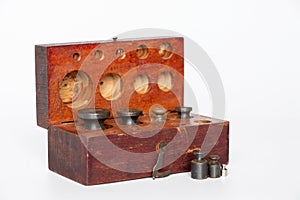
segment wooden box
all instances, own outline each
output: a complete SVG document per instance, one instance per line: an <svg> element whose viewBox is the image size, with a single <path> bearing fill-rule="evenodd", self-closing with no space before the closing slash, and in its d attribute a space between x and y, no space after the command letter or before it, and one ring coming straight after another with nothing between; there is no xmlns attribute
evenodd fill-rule
<svg viewBox="0 0 300 200"><path fill-rule="evenodd" d="M45 45L36 45L36 87L37 109L37 122L39 126L48 129L48 139L49 169L66 177L85 185L91 185L128 180L152 176L152 171L158 156L158 145L162 142L166 142L167 146L161 171L169 170L173 173L190 171L190 162L193 158L192 151L201 148L208 154L219 154L221 163L228 164L229 126L230 122L193 114L191 118L181 120L174 111L175 107L183 106L184 84L184 49L183 38L177 37L160 38L125 40L117 40L93 42ZM82 121L78 119L77 111L84 108L104 108L110 110L111 116L105 122L107 128L103 130L85 130L82 125ZM130 108L140 108L144 115L139 118L140 125L131 126L119 125L116 111L121 108ZM151 109L158 106L169 110L165 122L155 123L151 114Z"/></svg>

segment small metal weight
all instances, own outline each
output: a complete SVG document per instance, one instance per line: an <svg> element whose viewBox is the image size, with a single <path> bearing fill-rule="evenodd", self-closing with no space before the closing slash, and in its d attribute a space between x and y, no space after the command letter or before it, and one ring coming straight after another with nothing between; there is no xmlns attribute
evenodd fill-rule
<svg viewBox="0 0 300 200"><path fill-rule="evenodd" d="M133 108L122 108L117 111L117 114L120 118L121 116L121 125L126 125L130 126L139 124L137 122L138 117L142 115L142 110Z"/></svg>
<svg viewBox="0 0 300 200"><path fill-rule="evenodd" d="M178 118L184 119L191 118L190 113L192 111L192 107L176 107L175 110L178 114Z"/></svg>
<svg viewBox="0 0 300 200"><path fill-rule="evenodd" d="M167 111L167 110L163 108L154 108L153 107L152 112L155 116L155 121L159 122L167 120L166 119L165 115Z"/></svg>
<svg viewBox="0 0 300 200"><path fill-rule="evenodd" d="M222 177L224 177L228 176L228 170L226 165L222 165Z"/></svg>
<svg viewBox="0 0 300 200"><path fill-rule="evenodd" d="M195 155L195 159L191 161L191 176L193 179L197 179L201 180L202 179L206 179L208 176L208 163L206 159L204 159L204 152L200 150L194 150L193 153Z"/></svg>
<svg viewBox="0 0 300 200"><path fill-rule="evenodd" d="M217 155L210 155L209 158L210 158L209 167L209 177L212 178L218 178L222 176L222 164L219 163L219 159L221 158Z"/></svg>
<svg viewBox="0 0 300 200"><path fill-rule="evenodd" d="M88 109L83 109L78 111L78 117L83 120L85 129L90 130L105 129L104 125L104 121L110 116L110 111L106 109L99 108L93 109L95 108L86 108Z"/></svg>

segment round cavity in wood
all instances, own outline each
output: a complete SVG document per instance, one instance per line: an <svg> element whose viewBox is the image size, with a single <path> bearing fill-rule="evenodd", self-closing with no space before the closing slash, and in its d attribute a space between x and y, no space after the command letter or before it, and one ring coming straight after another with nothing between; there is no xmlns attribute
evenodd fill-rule
<svg viewBox="0 0 300 200"><path fill-rule="evenodd" d="M140 94L144 94L148 92L149 88L149 76L148 78L147 74L141 74L137 76L134 81L134 88L136 92Z"/></svg>
<svg viewBox="0 0 300 200"><path fill-rule="evenodd" d="M162 91L167 92L171 90L173 86L173 76L171 72L165 71L167 72L163 72L159 74L157 83L159 87Z"/></svg>
<svg viewBox="0 0 300 200"><path fill-rule="evenodd" d="M165 42L161 44L159 50L159 54L161 57L161 58L166 60L167 59L171 58L173 54L172 52L173 50L172 46L167 42Z"/></svg>
<svg viewBox="0 0 300 200"><path fill-rule="evenodd" d="M147 46L143 44L141 46L140 44L136 50L136 54L139 59L145 59L147 58L149 54L149 50Z"/></svg>
<svg viewBox="0 0 300 200"><path fill-rule="evenodd" d="M100 81L100 92L103 97L108 100L113 100L117 99L121 96L122 86L121 76L115 73L109 73L102 77Z"/></svg>
<svg viewBox="0 0 300 200"><path fill-rule="evenodd" d="M94 53L94 57L95 59L100 61L104 59L104 52L101 50L96 50Z"/></svg>
<svg viewBox="0 0 300 200"><path fill-rule="evenodd" d="M194 122L201 124L207 124L212 122L209 120L197 120Z"/></svg>
<svg viewBox="0 0 300 200"><path fill-rule="evenodd" d="M65 76L59 84L59 92L60 98L65 105L71 108L78 108L82 106L84 106L88 104L92 96L93 85L91 80L87 73L86 73L82 71L77 71L77 70L69 73Z"/></svg>
<svg viewBox="0 0 300 200"><path fill-rule="evenodd" d="M77 52L75 52L72 57L73 57L74 61L79 62L81 59L81 57L79 53Z"/></svg>
<svg viewBox="0 0 300 200"><path fill-rule="evenodd" d="M115 53L119 60L120 59L124 59L126 56L125 50L121 48L118 48L115 52Z"/></svg>

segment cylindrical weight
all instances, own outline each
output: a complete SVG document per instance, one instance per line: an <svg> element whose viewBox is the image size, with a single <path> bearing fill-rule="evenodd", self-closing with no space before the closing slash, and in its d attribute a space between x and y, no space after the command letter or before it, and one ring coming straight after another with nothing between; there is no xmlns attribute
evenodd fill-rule
<svg viewBox="0 0 300 200"><path fill-rule="evenodd" d="M195 159L191 161L191 176L193 179L197 179L201 180L202 179L206 179L208 176L208 165L207 160L203 158L204 156L204 152L199 150L194 150L193 152L195 156Z"/></svg>
<svg viewBox="0 0 300 200"><path fill-rule="evenodd" d="M209 177L212 178L218 178L222 176L222 166L219 162L219 158L221 158L217 155L210 155L209 157L211 161L209 163Z"/></svg>

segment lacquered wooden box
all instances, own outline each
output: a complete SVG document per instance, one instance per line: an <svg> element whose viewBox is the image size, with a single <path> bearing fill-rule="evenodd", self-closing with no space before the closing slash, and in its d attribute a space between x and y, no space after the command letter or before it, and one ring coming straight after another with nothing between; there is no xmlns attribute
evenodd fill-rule
<svg viewBox="0 0 300 200"><path fill-rule="evenodd" d="M49 169L66 177L85 185L90 185L121 181L147 177L152 177L152 170L158 158L158 145L162 142L168 143L164 158L164 164L161 171L169 170L173 173L190 171L190 162L193 158L192 151L201 148L208 154L219 154L221 163L228 164L229 134L229 122L193 114L191 118L181 120L174 111L176 107L183 106L184 84L184 42L182 37L165 37L164 38L117 40L92 42L45 45L36 45L36 86L37 108L37 121L39 126L48 129ZM106 130L86 130L78 116L77 111L86 108L104 108L110 110L110 118L105 121ZM121 108L137 108L143 111L143 116L139 117L139 124L132 126L120 125L118 116L116 111ZM168 110L165 121L159 123L154 120L150 110L156 107L163 107Z"/></svg>

